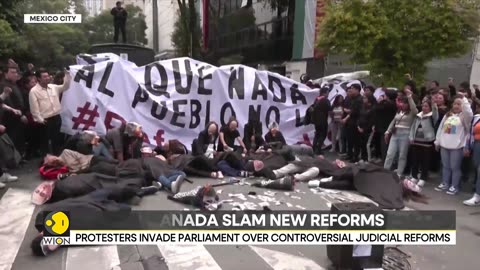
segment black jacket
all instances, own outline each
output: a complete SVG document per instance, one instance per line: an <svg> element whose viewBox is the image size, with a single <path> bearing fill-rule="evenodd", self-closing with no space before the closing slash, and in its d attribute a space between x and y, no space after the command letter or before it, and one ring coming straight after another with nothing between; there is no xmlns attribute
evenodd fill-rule
<svg viewBox="0 0 480 270"><path fill-rule="evenodd" d="M44 224L47 213L61 211L69 213L70 229L85 229L93 226L97 229L112 229L113 225L112 221L121 221L114 224L122 225L128 220L129 225L133 227L132 223L131 208L126 202L137 194L138 189L129 187L122 187L120 188L110 188L98 190L76 198L70 198L54 203L44 205L41 210L36 216L34 224L37 230L40 232L44 231ZM97 228L100 226L105 226L105 228ZM107 212L109 215L105 216Z"/></svg>
<svg viewBox="0 0 480 270"><path fill-rule="evenodd" d="M328 119L331 108L330 102L327 97L318 97L315 102L313 106L313 109L311 117L311 121L313 125L317 126L324 125L328 125Z"/></svg>
<svg viewBox="0 0 480 270"><path fill-rule="evenodd" d="M252 121L247 123L244 127L244 134L243 141L248 151L249 150L257 150L259 147L264 145L265 143L262 137L262 123L260 122ZM255 147L253 147L251 140L252 135L253 136L255 137Z"/></svg>
<svg viewBox="0 0 480 270"><path fill-rule="evenodd" d="M358 122L358 127L362 128L363 129L365 133L367 133L371 132L373 124L373 109L363 108L360 113L359 119Z"/></svg>
<svg viewBox="0 0 480 270"><path fill-rule="evenodd" d="M287 145L286 141L283 135L280 131L278 131L276 136L273 136L271 132L269 131L265 136L265 141L268 148L280 149L284 146Z"/></svg>
<svg viewBox="0 0 480 270"><path fill-rule="evenodd" d="M360 115L361 110L363 106L363 100L361 96L359 94L357 97L353 97L350 99L349 100L349 109L351 110L349 114L350 116L347 122L347 125L357 126Z"/></svg>
<svg viewBox="0 0 480 270"><path fill-rule="evenodd" d="M123 8L118 9L118 8L114 7L116 8L112 8L111 13L114 17L114 23L125 23L127 19L128 14L126 10Z"/></svg>
<svg viewBox="0 0 480 270"><path fill-rule="evenodd" d="M374 106L372 114L373 116L373 124L375 127L376 131L383 132L385 132L396 114L396 104L393 102L387 100L383 100L375 105Z"/></svg>
<svg viewBox="0 0 480 270"><path fill-rule="evenodd" d="M208 148L209 145L212 144L214 145L214 150L216 151L217 150L218 138L218 133L214 136L213 137L208 134L208 130L202 130L204 131L200 132L196 141L196 154L204 154Z"/></svg>

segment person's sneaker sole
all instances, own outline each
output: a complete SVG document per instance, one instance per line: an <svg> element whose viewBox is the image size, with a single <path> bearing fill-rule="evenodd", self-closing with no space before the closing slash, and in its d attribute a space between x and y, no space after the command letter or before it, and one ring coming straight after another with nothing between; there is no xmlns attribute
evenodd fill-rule
<svg viewBox="0 0 480 270"><path fill-rule="evenodd" d="M185 178L185 176L181 175L176 178L176 179L171 185L171 190L173 194L175 194L179 192Z"/></svg>
<svg viewBox="0 0 480 270"><path fill-rule="evenodd" d="M480 206L480 201L472 203L465 201L462 203L467 206Z"/></svg>
<svg viewBox="0 0 480 270"><path fill-rule="evenodd" d="M144 196L147 195L152 195L159 191L159 188L157 186L153 185L152 186L146 187L142 187L141 189Z"/></svg>
<svg viewBox="0 0 480 270"><path fill-rule="evenodd" d="M0 189L2 189L6 187L6 185L5 184L0 182Z"/></svg>
<svg viewBox="0 0 480 270"><path fill-rule="evenodd" d="M454 195L458 194L458 191L452 191L454 192L450 191L447 191L446 194L450 195Z"/></svg>
<svg viewBox="0 0 480 270"><path fill-rule="evenodd" d="M448 187L443 187L443 188L438 186L433 189L436 191L443 192L448 191Z"/></svg>

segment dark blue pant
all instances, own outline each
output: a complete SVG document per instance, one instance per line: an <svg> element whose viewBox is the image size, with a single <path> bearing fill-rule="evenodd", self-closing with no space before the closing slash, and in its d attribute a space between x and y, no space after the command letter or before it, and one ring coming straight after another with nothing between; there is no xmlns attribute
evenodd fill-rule
<svg viewBox="0 0 480 270"><path fill-rule="evenodd" d="M171 189L171 185L173 181L174 182L178 176L183 175L185 178L186 174L184 172L180 171L172 171L172 172L166 175L163 175L158 178L158 181L165 187L169 189Z"/></svg>
<svg viewBox="0 0 480 270"><path fill-rule="evenodd" d="M219 162L218 161L217 166L224 175L229 176L235 177L240 176L241 170L233 167L227 162L227 161L223 160Z"/></svg>

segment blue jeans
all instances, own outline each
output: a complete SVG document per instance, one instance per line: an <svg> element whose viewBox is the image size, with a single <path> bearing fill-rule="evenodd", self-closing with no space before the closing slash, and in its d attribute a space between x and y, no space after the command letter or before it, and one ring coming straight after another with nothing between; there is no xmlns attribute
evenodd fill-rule
<svg viewBox="0 0 480 270"><path fill-rule="evenodd" d="M103 143L99 143L99 144L93 147L93 154L96 156L102 156L110 160L112 160L114 159L107 147Z"/></svg>
<svg viewBox="0 0 480 270"><path fill-rule="evenodd" d="M158 181L159 182L161 183L163 187L165 187L169 189L171 189L171 185L173 181L174 182L178 176L183 175L185 178L186 174L184 172L180 171L172 171L172 172L166 175L163 175L159 176Z"/></svg>
<svg viewBox="0 0 480 270"><path fill-rule="evenodd" d="M447 186L452 187L458 190L459 189L459 185L461 178L462 173L461 169L461 165L464 155L463 148L459 149L450 150L450 149L441 148L442 172L442 183Z"/></svg>
<svg viewBox="0 0 480 270"><path fill-rule="evenodd" d="M475 141L472 154L475 168L477 173L476 176L475 192L480 195L480 141Z"/></svg>
<svg viewBox="0 0 480 270"><path fill-rule="evenodd" d="M234 168L227 162L228 161L223 160L219 162L218 161L217 166L221 172L227 176L230 176L235 177L240 176L241 172L241 170Z"/></svg>
<svg viewBox="0 0 480 270"><path fill-rule="evenodd" d="M394 160L398 157L398 161L397 172L399 174L403 174L406 166L409 146L410 142L409 141L409 135L410 129L397 129L395 133L391 136L385 161L384 166L385 169L390 170L392 166Z"/></svg>

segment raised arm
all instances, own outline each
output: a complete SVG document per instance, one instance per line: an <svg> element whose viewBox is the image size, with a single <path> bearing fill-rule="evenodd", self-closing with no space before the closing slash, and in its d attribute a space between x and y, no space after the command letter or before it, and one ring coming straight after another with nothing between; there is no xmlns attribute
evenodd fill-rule
<svg viewBox="0 0 480 270"><path fill-rule="evenodd" d="M68 90L69 86L70 86L71 76L69 72L70 71L65 71L64 82L62 85L54 85L52 86L58 94L60 94L67 90Z"/></svg>

